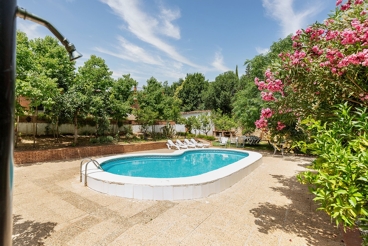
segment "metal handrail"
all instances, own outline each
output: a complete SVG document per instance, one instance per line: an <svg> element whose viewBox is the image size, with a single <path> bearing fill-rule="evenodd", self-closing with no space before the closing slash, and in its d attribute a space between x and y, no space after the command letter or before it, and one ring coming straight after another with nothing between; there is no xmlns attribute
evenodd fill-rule
<svg viewBox="0 0 368 246"><path fill-rule="evenodd" d="M81 161L80 168L80 182L82 182L82 166L84 161L88 160L88 161L85 166L85 186L87 186L87 168L88 164L92 162L95 166L96 167L101 170L103 170L101 166L100 165L97 160L90 158L85 158Z"/></svg>

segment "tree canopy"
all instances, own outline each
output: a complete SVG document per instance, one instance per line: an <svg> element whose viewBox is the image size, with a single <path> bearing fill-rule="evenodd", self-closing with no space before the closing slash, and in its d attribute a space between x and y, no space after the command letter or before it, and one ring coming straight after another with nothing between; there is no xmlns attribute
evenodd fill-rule
<svg viewBox="0 0 368 246"><path fill-rule="evenodd" d="M234 96L236 92L236 88L237 88L239 79L233 71L228 71L216 77L214 82L209 83L209 89L205 92L204 97L204 101L206 109L216 110L219 109L224 114L231 114L232 110L232 104Z"/></svg>
<svg viewBox="0 0 368 246"><path fill-rule="evenodd" d="M202 110L205 108L203 100L203 93L207 90L208 86L208 82L203 74L199 73L195 73L193 74L187 74L186 78L182 82L176 89L175 94L181 101L181 110L185 112L189 111Z"/></svg>

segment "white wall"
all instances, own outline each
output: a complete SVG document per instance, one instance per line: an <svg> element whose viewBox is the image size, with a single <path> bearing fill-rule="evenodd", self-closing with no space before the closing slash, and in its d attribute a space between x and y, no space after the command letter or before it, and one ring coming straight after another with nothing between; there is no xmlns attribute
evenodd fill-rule
<svg viewBox="0 0 368 246"><path fill-rule="evenodd" d="M24 135L33 135L33 122L20 122L18 126L19 128L19 132ZM52 125L47 123L37 123L37 135L46 135L46 126L49 126L49 134L52 134ZM74 134L74 124L63 124L59 126L59 130L60 134ZM78 128L78 134L83 135L87 133L92 134L96 132L96 128L88 125ZM183 112L182 115L183 118L187 118L193 116L198 116L202 114L209 114L212 112L208 111L201 111ZM180 124L176 124L174 127L176 132L185 132L185 125ZM141 132L141 125L131 125L133 133L137 133ZM155 132L162 132L161 128L166 125L154 125ZM214 125L210 131L206 135L213 136ZM116 125L110 125L110 129L117 129ZM129 125L126 125L119 128L120 131L124 131L122 130ZM204 131L197 131L197 134L201 134L205 135ZM149 127L148 131L150 132L152 131L152 127ZM191 134L195 134L195 130L192 130Z"/></svg>
<svg viewBox="0 0 368 246"><path fill-rule="evenodd" d="M24 122L20 122L18 125L18 131L23 135L32 135L33 133L33 123ZM45 135L46 133L46 126L49 126L49 134L52 134L52 125L47 123L37 123L37 135ZM72 124L63 124L59 126L59 130L60 134L74 134L74 125ZM78 128L78 134L81 135L86 133L91 134L95 133L96 131L96 127L92 127L92 126L87 125L82 127ZM178 132L185 132L185 128L184 125L179 125L177 124L173 126L177 133ZM141 132L141 126L139 125L131 125L133 133L137 133ZM156 125L154 126L155 132L162 132L161 128L165 126L166 125ZM119 131L124 131L124 127L128 127L130 125L125 125L117 129L121 130ZM111 125L110 127L111 131L112 129L117 130L116 125ZM153 127L149 127L148 131L151 132L152 128Z"/></svg>
<svg viewBox="0 0 368 246"><path fill-rule="evenodd" d="M181 115L184 118L188 118L192 116L194 116L196 117L203 114L211 114L211 111L209 110L206 110L202 111L198 111L186 112L182 112ZM185 125L178 124L180 131L181 132L185 132ZM196 130L198 131L192 130L191 133L193 134L198 133L196 134L201 134L205 135L205 132ZM211 129L207 134L209 136L213 136L214 126L214 124Z"/></svg>

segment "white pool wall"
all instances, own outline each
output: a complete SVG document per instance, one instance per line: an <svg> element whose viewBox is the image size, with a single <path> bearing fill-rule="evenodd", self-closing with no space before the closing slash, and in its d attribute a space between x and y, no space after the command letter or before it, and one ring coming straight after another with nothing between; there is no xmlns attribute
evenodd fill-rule
<svg viewBox="0 0 368 246"><path fill-rule="evenodd" d="M245 177L262 164L262 155L256 152L228 149L232 151L245 152L250 155L234 163L213 171L196 176L179 178L147 178L123 176L105 172L95 167L92 163L88 164L87 175L87 186L92 189L99 192L115 196L145 200L185 200L203 198L220 192L230 187ZM134 154L118 155L96 159L100 164L111 159L123 157L144 156L151 156L156 154ZM184 152L194 150L179 150L172 153L167 153L157 154L160 156L167 156L180 155ZM86 163L82 169L83 184L84 184L85 174L84 172ZM225 149L209 148L215 150L223 150Z"/></svg>

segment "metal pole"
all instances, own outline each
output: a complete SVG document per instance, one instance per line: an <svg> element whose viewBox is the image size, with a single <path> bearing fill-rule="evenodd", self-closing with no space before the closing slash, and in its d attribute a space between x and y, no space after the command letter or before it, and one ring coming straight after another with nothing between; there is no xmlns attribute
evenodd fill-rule
<svg viewBox="0 0 368 246"><path fill-rule="evenodd" d="M15 59L16 37L16 24L17 0L0 0L0 245L12 245L12 204L13 182L13 148L14 126L14 112L15 90Z"/></svg>
<svg viewBox="0 0 368 246"><path fill-rule="evenodd" d="M18 7L17 10L17 16L24 19L25 20L29 20L42 25L49 29L59 40L62 43L69 54L70 60L74 60L79 58L83 56L80 53L76 51L75 46L71 43L50 23L46 20L31 13L20 7Z"/></svg>

